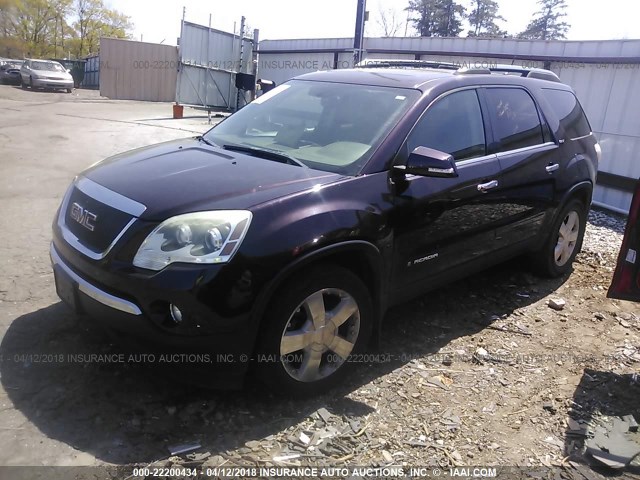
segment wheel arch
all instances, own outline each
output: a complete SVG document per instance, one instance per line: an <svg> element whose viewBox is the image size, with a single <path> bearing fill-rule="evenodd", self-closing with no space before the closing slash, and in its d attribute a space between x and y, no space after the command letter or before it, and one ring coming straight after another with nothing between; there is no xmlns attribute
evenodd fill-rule
<svg viewBox="0 0 640 480"><path fill-rule="evenodd" d="M578 183L566 192L562 199L559 206L559 210L563 208L568 202L574 199L577 199L581 201L587 210L590 208L592 200L594 184L590 181L586 180L585 181Z"/></svg>
<svg viewBox="0 0 640 480"><path fill-rule="evenodd" d="M372 340L377 342L379 328L386 306L382 255L379 249L369 241L353 240L326 246L302 256L289 264L283 269L269 282L258 296L252 314L252 324L256 326L256 331L260 331L260 323L275 293L280 288L295 275L304 270L324 264L333 264L348 269L361 280L370 292L374 314Z"/></svg>

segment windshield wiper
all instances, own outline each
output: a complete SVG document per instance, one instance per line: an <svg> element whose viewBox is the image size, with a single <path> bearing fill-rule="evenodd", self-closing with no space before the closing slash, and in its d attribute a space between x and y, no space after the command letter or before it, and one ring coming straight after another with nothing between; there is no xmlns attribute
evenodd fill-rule
<svg viewBox="0 0 640 480"><path fill-rule="evenodd" d="M308 166L294 157L283 152L268 149L246 146L225 144L222 148L226 150L247 153L262 158L291 164L305 168L308 168Z"/></svg>
<svg viewBox="0 0 640 480"><path fill-rule="evenodd" d="M210 146L219 148L220 147L216 144L207 140L204 136L196 136L195 139L199 141L201 141Z"/></svg>

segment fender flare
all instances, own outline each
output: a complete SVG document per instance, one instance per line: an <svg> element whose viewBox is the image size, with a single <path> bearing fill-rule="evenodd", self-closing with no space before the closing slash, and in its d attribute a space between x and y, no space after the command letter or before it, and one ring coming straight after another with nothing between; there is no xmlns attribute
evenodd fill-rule
<svg viewBox="0 0 640 480"><path fill-rule="evenodd" d="M593 196L593 183L588 180L584 180L575 184L561 196L556 205L556 209L553 213L553 216L548 219L540 230L542 232L546 231L558 218L558 216L564 207L572 199L577 197L576 193L583 191L588 191L588 196L585 208L589 208L591 205L591 199ZM543 242L546 237L545 235L539 242ZM541 244L539 248L543 248Z"/></svg>
<svg viewBox="0 0 640 480"><path fill-rule="evenodd" d="M356 251L363 253L367 263L373 274L373 278L370 283L363 279L364 284L371 284L371 296L374 314L372 330L374 341L378 341L380 325L387 307L386 290L384 283L384 274L383 257L378 247L368 241L356 240L351 240L325 246L301 256L294 261L286 265L262 290L256 298L255 307L252 311L250 324L254 326L253 330L257 333L260 329L262 318L275 292L291 277L309 265L332 255Z"/></svg>
<svg viewBox="0 0 640 480"><path fill-rule="evenodd" d="M588 199L585 207L589 208L591 204L593 195L593 190L594 186L592 182L588 180L584 180L574 185L564 194L559 203L559 210L573 197L575 197L576 192L583 190L588 190Z"/></svg>

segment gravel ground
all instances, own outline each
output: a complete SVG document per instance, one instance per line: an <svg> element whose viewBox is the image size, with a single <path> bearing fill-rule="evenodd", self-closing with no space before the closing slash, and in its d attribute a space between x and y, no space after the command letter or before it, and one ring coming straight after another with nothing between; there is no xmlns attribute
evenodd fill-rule
<svg viewBox="0 0 640 480"><path fill-rule="evenodd" d="M47 365L1 364L2 381L15 408L46 434L84 453L84 464L226 467L367 466L407 471L413 466L446 468L472 465L532 468L553 466L567 478L600 478L586 466L591 461L583 454L584 444L567 433L569 422L580 421L589 426L603 415L640 415L637 399L640 388L632 379L640 358L640 325L634 304L605 298L624 229L625 219L599 211L591 212L583 250L576 262L574 272L565 279L543 280L529 274L521 261L514 261L459 282L394 309L387 314L381 349L355 370L342 387L321 397L301 401L272 396L252 383L242 392L217 393L184 386L140 365ZM45 328L28 343L35 350L46 347L60 351L112 352L100 331L68 317ZM168 446L194 442L201 447L193 453L170 457ZM20 329L8 330L1 351L10 356L14 339L21 337ZM560 312L549 307L550 299L564 299L567 305ZM34 434L18 432L17 440L31 439Z"/></svg>

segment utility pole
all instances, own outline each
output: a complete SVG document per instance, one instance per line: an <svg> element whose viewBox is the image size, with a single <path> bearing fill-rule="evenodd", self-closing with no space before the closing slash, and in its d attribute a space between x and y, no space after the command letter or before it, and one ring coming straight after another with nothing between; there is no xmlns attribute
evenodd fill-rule
<svg viewBox="0 0 640 480"><path fill-rule="evenodd" d="M242 15L240 26L240 56L238 66L238 72L241 73L244 66L243 64L244 48L244 40L245 32L246 18ZM242 94L242 98L246 102L246 97L241 93L241 89L237 89L236 100L236 111L243 107L240 106L240 99Z"/></svg>
<svg viewBox="0 0 640 480"><path fill-rule="evenodd" d="M363 49L363 42L366 17L366 0L357 0L357 11L355 28L354 41L354 67L361 60Z"/></svg>

